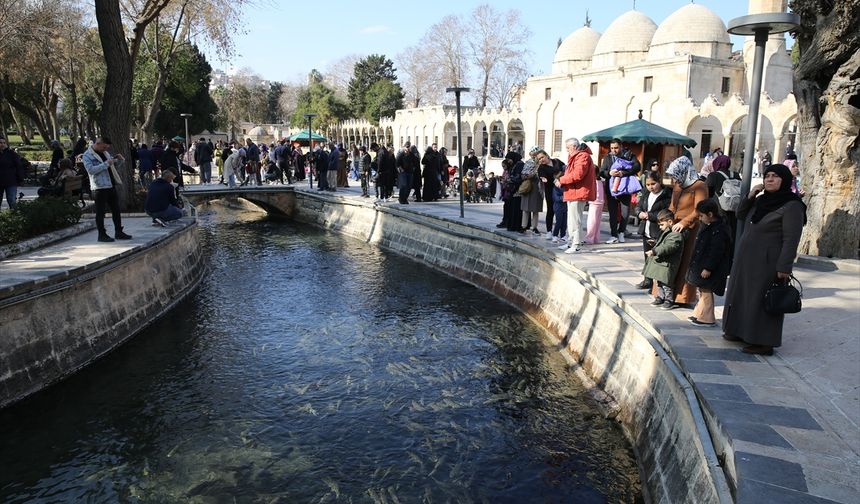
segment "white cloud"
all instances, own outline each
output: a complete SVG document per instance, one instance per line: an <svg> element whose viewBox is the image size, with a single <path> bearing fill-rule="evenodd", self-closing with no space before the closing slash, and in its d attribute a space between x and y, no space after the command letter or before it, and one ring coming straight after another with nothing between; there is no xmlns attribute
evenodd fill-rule
<svg viewBox="0 0 860 504"><path fill-rule="evenodd" d="M390 27L383 25L371 25L373 26L368 26L361 29L359 33L363 34L390 33L391 31Z"/></svg>

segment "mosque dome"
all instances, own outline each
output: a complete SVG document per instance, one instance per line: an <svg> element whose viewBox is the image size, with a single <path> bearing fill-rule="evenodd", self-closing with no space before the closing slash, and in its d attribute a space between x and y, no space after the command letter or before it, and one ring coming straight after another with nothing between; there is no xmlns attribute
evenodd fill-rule
<svg viewBox="0 0 860 504"><path fill-rule="evenodd" d="M266 130L263 128L259 126L252 128L247 134L248 136L253 137L259 137L266 136L267 134Z"/></svg>
<svg viewBox="0 0 860 504"><path fill-rule="evenodd" d="M592 56L600 38L600 33L588 26L583 26L572 33L563 41L556 51L554 61L555 63L567 61L585 61L590 60Z"/></svg>
<svg viewBox="0 0 860 504"><path fill-rule="evenodd" d="M638 11L628 11L613 21L599 40L595 48L592 67L609 66L641 61L641 57L648 51L657 26L649 17Z"/></svg>
<svg viewBox="0 0 860 504"><path fill-rule="evenodd" d="M651 59L667 58L680 54L689 54L712 58L728 58L731 53L731 43L725 24L717 14L705 6L691 3L684 6L677 10L662 22L654 34L649 55Z"/></svg>

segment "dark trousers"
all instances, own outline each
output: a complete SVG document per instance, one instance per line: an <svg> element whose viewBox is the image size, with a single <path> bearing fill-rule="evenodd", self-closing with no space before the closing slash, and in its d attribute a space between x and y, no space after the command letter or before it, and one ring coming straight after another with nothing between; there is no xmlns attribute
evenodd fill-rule
<svg viewBox="0 0 860 504"><path fill-rule="evenodd" d="M507 225L507 230L512 231L518 231L522 229L521 222L522 217L521 206L521 197L514 197L505 201L504 210L505 208L505 221Z"/></svg>
<svg viewBox="0 0 860 504"><path fill-rule="evenodd" d="M96 223L99 233L106 233L104 222L107 207L110 207L114 228L114 232L116 233L122 230L121 216L120 212L117 191L113 188L99 189L94 191L94 196L96 211Z"/></svg>
<svg viewBox="0 0 860 504"><path fill-rule="evenodd" d="M402 205L408 203L408 198L410 193L412 189L412 172L404 171L399 173L398 177L399 201Z"/></svg>
<svg viewBox="0 0 860 504"><path fill-rule="evenodd" d="M546 224L546 228L547 232L553 232L553 223L555 215L553 204L553 186L549 184L545 184L545 194L546 214L545 218Z"/></svg>
<svg viewBox="0 0 860 504"><path fill-rule="evenodd" d="M623 218L619 224L619 217L623 215L621 205L625 205L629 208L631 201L631 195L623 195L616 197L610 195L608 184L605 187L606 190L605 203L608 207L609 211L609 216L610 232L613 237L617 237L619 233L623 234L626 232L627 222L628 218Z"/></svg>

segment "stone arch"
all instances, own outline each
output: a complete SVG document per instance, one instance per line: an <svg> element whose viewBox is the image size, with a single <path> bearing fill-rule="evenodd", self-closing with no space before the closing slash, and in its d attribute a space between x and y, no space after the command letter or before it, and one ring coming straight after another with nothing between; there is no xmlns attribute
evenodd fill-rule
<svg viewBox="0 0 860 504"><path fill-rule="evenodd" d="M499 158L503 157L505 153L506 139L504 124L501 120L495 120L490 124L489 139L489 156L492 158Z"/></svg>
<svg viewBox="0 0 860 504"><path fill-rule="evenodd" d="M708 116L697 116L692 119L688 125L686 135L697 142L697 146L689 149L693 157L696 167L700 169L703 160L706 154L718 147L722 148L725 142L723 134L723 126L719 119L712 115Z"/></svg>
<svg viewBox="0 0 860 504"><path fill-rule="evenodd" d="M488 155L488 132L486 123L482 120L479 120L475 122L472 130L473 140L471 147L475 149L476 155L480 157Z"/></svg>
<svg viewBox="0 0 860 504"><path fill-rule="evenodd" d="M514 148L520 152L524 152L525 133L524 126L521 120L517 118L518 119L512 119L508 122L506 131L507 141L507 150L511 150Z"/></svg>
<svg viewBox="0 0 860 504"><path fill-rule="evenodd" d="M777 147L780 161L782 159L790 153L795 153L796 145L796 140L798 128L797 118L796 114L788 118L784 123L781 129L780 141Z"/></svg>
<svg viewBox="0 0 860 504"><path fill-rule="evenodd" d="M455 123L452 121L447 121L444 125L440 147L446 147L449 152L456 153L456 136L457 132Z"/></svg>
<svg viewBox="0 0 860 504"><path fill-rule="evenodd" d="M745 145L745 141L747 133L747 123L748 115L745 114L736 119L732 124L729 136L730 140L728 144L728 152L725 153L732 159L732 169L736 171L741 171L743 155L742 156Z"/></svg>

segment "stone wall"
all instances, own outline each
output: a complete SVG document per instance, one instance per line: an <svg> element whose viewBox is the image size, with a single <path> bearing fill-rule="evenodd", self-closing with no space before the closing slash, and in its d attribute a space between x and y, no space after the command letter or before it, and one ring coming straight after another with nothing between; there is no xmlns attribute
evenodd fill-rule
<svg viewBox="0 0 860 504"><path fill-rule="evenodd" d="M657 340L657 331L644 320L626 313L622 301L589 274L526 243L458 222L423 216L389 207L377 207L298 192L294 218L357 238L404 255L496 294L529 315L558 341L560 349L566 349L601 389L612 397L617 406L618 418L637 455L648 500L655 503L694 503L731 502L731 497L691 386Z"/></svg>
<svg viewBox="0 0 860 504"><path fill-rule="evenodd" d="M118 346L164 314L196 287L200 280L205 267L199 242L196 222L191 222L143 248L137 248L100 264L65 273L47 282L24 284L0 296L0 408L40 390L80 369Z"/></svg>

